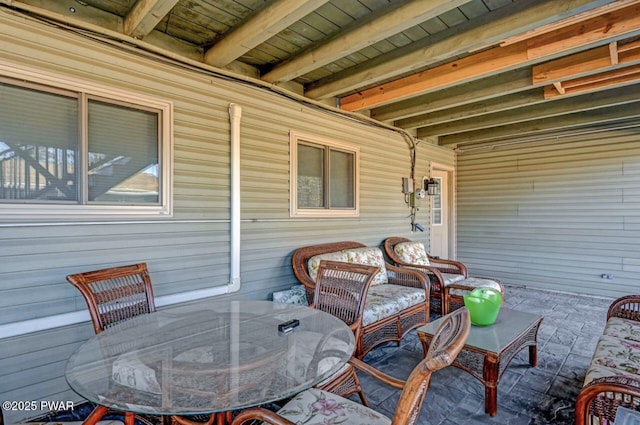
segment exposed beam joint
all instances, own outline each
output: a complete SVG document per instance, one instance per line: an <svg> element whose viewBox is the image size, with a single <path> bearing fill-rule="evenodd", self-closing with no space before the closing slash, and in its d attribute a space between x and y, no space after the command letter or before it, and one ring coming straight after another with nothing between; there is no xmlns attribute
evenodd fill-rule
<svg viewBox="0 0 640 425"><path fill-rule="evenodd" d="M617 42L615 41L610 43L609 44L609 53L611 61L611 65L617 65L619 62L619 57L618 53Z"/></svg>
<svg viewBox="0 0 640 425"><path fill-rule="evenodd" d="M555 89L556 89L559 94L565 94L565 90L562 86L562 83L560 82L554 82L553 85Z"/></svg>
<svg viewBox="0 0 640 425"><path fill-rule="evenodd" d="M565 93L560 95L550 86L544 87L544 95L545 99L552 99L561 96L567 96L577 94L581 94L603 90L632 84L640 81L640 65L628 66L630 67L621 68L606 72L600 73L585 77L569 80L562 83Z"/></svg>
<svg viewBox="0 0 640 425"><path fill-rule="evenodd" d="M151 32L164 17L169 13L179 0L138 0L128 13L124 19L123 28L124 33L136 38L142 38Z"/></svg>
<svg viewBox="0 0 640 425"><path fill-rule="evenodd" d="M469 2L471 0L403 0L400 4L390 3L367 16L342 29L337 35L331 38L325 43L306 51L302 54L276 67L263 76L263 80L272 83L277 83L290 80L314 70L410 28Z"/></svg>
<svg viewBox="0 0 640 425"><path fill-rule="evenodd" d="M350 111L365 109L418 95L426 92L483 77L499 71L511 69L540 61L544 57L557 55L577 49L589 47L594 44L606 42L613 39L640 33L640 5L634 5L600 17L559 30L557 35L544 34L539 37L507 46L490 49L462 59L347 96L341 99L341 108Z"/></svg>
<svg viewBox="0 0 640 425"><path fill-rule="evenodd" d="M238 27L227 35L205 52L204 61L208 64L220 67L226 66L244 54L288 27L327 2L329 0L272 0L261 9L251 15Z"/></svg>

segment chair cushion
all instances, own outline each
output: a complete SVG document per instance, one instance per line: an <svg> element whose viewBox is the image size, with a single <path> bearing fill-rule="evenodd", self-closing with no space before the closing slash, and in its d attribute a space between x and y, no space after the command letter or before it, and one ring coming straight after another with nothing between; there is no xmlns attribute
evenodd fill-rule
<svg viewBox="0 0 640 425"><path fill-rule="evenodd" d="M463 285L472 289L466 290L453 288L449 291L450 295L455 295L460 296L468 294L471 290L480 287L488 287L500 291L504 299L504 294L502 294L500 284L494 280L490 279L482 278L468 277L470 278L463 279L453 282L445 282L445 286L449 285L453 283L459 285Z"/></svg>
<svg viewBox="0 0 640 425"><path fill-rule="evenodd" d="M318 368L317 375L321 375L326 373L338 363L339 359L331 354L332 351L345 352L348 348L345 342L334 338L325 339L323 334L316 332L297 330L288 335L290 343L301 349L294 351L290 349L287 360L284 364L288 378L300 379L300 383L305 380L308 374L308 367L313 364ZM321 356L314 361L314 356ZM294 339L302 341L294 343Z"/></svg>
<svg viewBox="0 0 640 425"><path fill-rule="evenodd" d="M346 254L347 258L347 262L355 264L381 267L380 270L375 276L371 286L388 283L388 277L383 254L381 249L377 247L363 247L361 248L356 248L343 250L342 252Z"/></svg>
<svg viewBox="0 0 640 425"><path fill-rule="evenodd" d="M444 285L446 286L455 283L457 283L465 279L464 275L460 274L446 273L441 273L442 276L444 281Z"/></svg>
<svg viewBox="0 0 640 425"><path fill-rule="evenodd" d="M336 252L332 252L320 254L312 257L307 261L307 270L311 279L315 282L317 277L320 261L324 260L333 261L344 262L348 262L347 255L342 251L338 251Z"/></svg>
<svg viewBox="0 0 640 425"><path fill-rule="evenodd" d="M304 285L294 285L291 289L287 290L273 292L272 297L273 302L282 303L296 304L303 305L308 305L306 293Z"/></svg>
<svg viewBox="0 0 640 425"><path fill-rule="evenodd" d="M278 414L293 422L297 425L319 425L338 424L361 425L391 425L391 420L381 414L358 403L325 391L314 389L309 389L297 395L278 411Z"/></svg>
<svg viewBox="0 0 640 425"><path fill-rule="evenodd" d="M363 326L370 324L391 316L409 307L425 302L426 297L423 289L391 284L370 286L365 302L363 317Z"/></svg>
<svg viewBox="0 0 640 425"><path fill-rule="evenodd" d="M626 340L604 335L600 337L591 363L585 376L584 385L585 385L597 378L613 376L628 376L636 379L640 379L640 360L637 355L638 350L640 350L640 343Z"/></svg>
<svg viewBox="0 0 640 425"><path fill-rule="evenodd" d="M145 364L134 354L123 354L113 362L112 369L112 379L119 384L125 386L141 391L157 394L161 394L162 391L154 370Z"/></svg>
<svg viewBox="0 0 640 425"><path fill-rule="evenodd" d="M412 242L401 242L394 246L394 250L397 255L401 258L403 262L410 264L429 266L430 264L426 251L422 243L418 242L410 241Z"/></svg>

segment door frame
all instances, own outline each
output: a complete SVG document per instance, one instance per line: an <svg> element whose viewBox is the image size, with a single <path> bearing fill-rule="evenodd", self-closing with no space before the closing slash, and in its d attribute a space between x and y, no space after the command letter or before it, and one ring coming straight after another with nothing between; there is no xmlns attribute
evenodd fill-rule
<svg viewBox="0 0 640 425"><path fill-rule="evenodd" d="M457 259L457 222L456 199L456 179L455 167L439 163L430 162L429 166L430 176L434 170L447 173L448 187L440 189L442 190L447 190L447 202L446 209L448 213L448 251L448 258L453 260ZM430 237L431 239L432 219L432 208L430 203L429 219L430 231Z"/></svg>

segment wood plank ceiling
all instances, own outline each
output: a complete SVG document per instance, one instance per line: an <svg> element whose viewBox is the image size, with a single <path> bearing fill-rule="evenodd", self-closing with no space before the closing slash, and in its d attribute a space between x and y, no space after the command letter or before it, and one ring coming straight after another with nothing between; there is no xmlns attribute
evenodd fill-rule
<svg viewBox="0 0 640 425"><path fill-rule="evenodd" d="M201 0L0 0L0 6L10 12L63 23L69 28L92 31L124 43L181 57L280 87L319 102L340 107L407 130L412 135L449 146L563 132L596 131L603 127L640 126L640 0Z"/></svg>

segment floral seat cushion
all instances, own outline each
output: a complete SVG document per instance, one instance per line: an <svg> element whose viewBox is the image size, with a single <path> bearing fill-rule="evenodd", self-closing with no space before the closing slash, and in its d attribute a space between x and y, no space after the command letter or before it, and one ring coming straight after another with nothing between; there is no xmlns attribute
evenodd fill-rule
<svg viewBox="0 0 640 425"><path fill-rule="evenodd" d="M375 276L371 284L371 286L388 283L388 277L383 254L381 249L377 247L364 247L360 248L354 248L341 251L347 255L347 262L355 264L380 267L380 271Z"/></svg>
<svg viewBox="0 0 640 425"><path fill-rule="evenodd" d="M403 262L410 264L429 266L430 264L426 251L422 243L418 242L410 241L412 242L401 242L394 246L394 250L397 255L401 258Z"/></svg>
<svg viewBox="0 0 640 425"><path fill-rule="evenodd" d="M148 366L135 354L123 354L114 361L112 367L112 380L117 383L137 390L161 395L162 391L158 381L155 370Z"/></svg>
<svg viewBox="0 0 640 425"><path fill-rule="evenodd" d="M599 340L591 363L585 377L584 385L598 378L613 376L629 376L640 380L640 355L638 354L640 349L640 343L630 341L610 336L603 335Z"/></svg>
<svg viewBox="0 0 640 425"><path fill-rule="evenodd" d="M318 271L320 264L321 260L344 262L348 262L346 253L342 251L332 252L320 254L312 257L307 261L307 270L310 277L315 283Z"/></svg>
<svg viewBox="0 0 640 425"><path fill-rule="evenodd" d="M318 389L309 389L297 395L278 411L278 414L298 425L327 425L331 424L368 425L391 425L391 420L381 414L358 403Z"/></svg>
<svg viewBox="0 0 640 425"><path fill-rule="evenodd" d="M330 354L333 352L343 352L348 351L348 347L344 341L334 338L325 338L323 334L317 332L303 331L296 331L287 336L293 345L293 338L302 342L295 342L295 346L300 348L300 350L288 352L288 361L284 362L285 372L288 379L300 383L304 382L309 374L308 367L315 367L314 375L323 375L327 373L339 363L340 359ZM336 375L334 373L325 378L331 378ZM313 358L318 355L319 360Z"/></svg>
<svg viewBox="0 0 640 425"><path fill-rule="evenodd" d="M426 298L424 289L409 287L391 284L380 285L370 286L366 297L362 324L365 326L391 316L409 307L425 302Z"/></svg>
<svg viewBox="0 0 640 425"><path fill-rule="evenodd" d="M283 303L303 305L308 305L306 293L304 285L294 285L291 289L280 291L273 292L272 297L273 302L279 303Z"/></svg>
<svg viewBox="0 0 640 425"><path fill-rule="evenodd" d="M466 286L470 288L469 290L465 290L456 288L452 288L449 293L451 295L455 295L460 296L468 294L472 290L479 287L488 287L496 290L501 292L502 290L500 284L494 280L490 279L482 278L469 277L469 278L458 280L454 282L448 283L445 282L445 286L449 285L453 283Z"/></svg>

